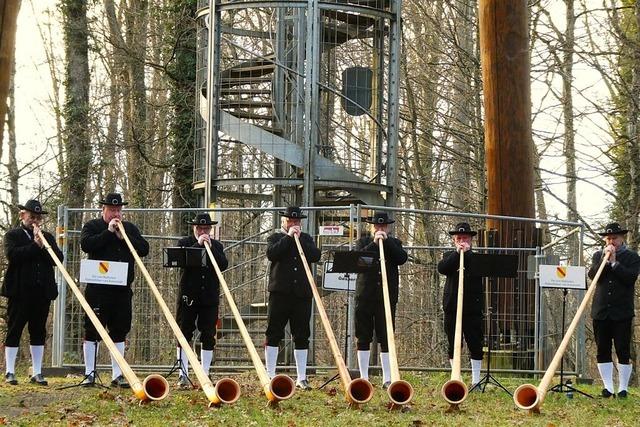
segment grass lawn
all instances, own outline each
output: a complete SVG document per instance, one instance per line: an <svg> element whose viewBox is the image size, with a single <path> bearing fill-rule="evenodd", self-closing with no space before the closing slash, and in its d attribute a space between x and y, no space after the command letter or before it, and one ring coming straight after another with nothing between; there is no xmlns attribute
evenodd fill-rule
<svg viewBox="0 0 640 427"><path fill-rule="evenodd" d="M449 377L444 374L403 374L403 378L414 386L415 394L412 407L408 411L387 410L387 393L381 389L379 378L372 378L375 388L374 399L359 409L348 408L337 380L324 389L296 393L291 399L280 403L277 408L268 408L255 376L249 372L233 377L242 385L242 396L236 404L217 408L208 408L206 396L201 390L180 391L173 388L165 400L141 406L129 390L88 388L56 389L61 386L77 383L79 378L49 378L49 387L38 387L29 384L25 375L19 376L20 385L0 384L0 424L19 425L140 425L144 426L193 425L254 426L439 426L443 425L464 426L510 426L514 425L535 426L636 426L640 424L639 389L632 388L628 399L590 399L576 395L572 400L559 393L548 394L539 416L516 409L510 396L489 384L485 393L471 393L458 412L448 413L446 404L440 395L440 387ZM499 377L500 381L511 391L527 380ZM580 390L599 396L600 386L579 385ZM311 378L312 386L317 387L325 381L325 375Z"/></svg>

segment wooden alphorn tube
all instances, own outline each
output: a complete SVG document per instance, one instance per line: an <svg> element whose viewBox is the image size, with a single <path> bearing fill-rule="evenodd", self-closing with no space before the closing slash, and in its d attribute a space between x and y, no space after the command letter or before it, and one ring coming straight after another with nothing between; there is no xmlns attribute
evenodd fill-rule
<svg viewBox="0 0 640 427"><path fill-rule="evenodd" d="M515 404L519 409L528 410L531 412L539 412L550 384L561 361L565 351L583 313L594 294L598 281L605 266L610 256L609 252L605 253L601 263L576 313L563 338L538 387L531 384L524 384L519 386L515 391L513 397Z"/></svg>
<svg viewBox="0 0 640 427"><path fill-rule="evenodd" d="M295 383L289 376L280 374L271 379L269 377L250 336L219 266L212 253L209 242L204 242L206 251L218 277L221 287L226 298L244 342L246 346L264 392L269 402L274 403L290 398L295 393Z"/></svg>
<svg viewBox="0 0 640 427"><path fill-rule="evenodd" d="M122 223L118 222L118 229L126 243L139 268L146 280L175 336L186 355L199 382L205 394L211 405L217 406L224 403L229 404L236 402L240 396L240 386L236 381L230 378L224 378L219 380L214 386L202 367L196 355L181 331L160 293L155 283L132 244L125 231Z"/></svg>
<svg viewBox="0 0 640 427"><path fill-rule="evenodd" d="M452 407L456 407L464 401L468 394L468 389L466 385L462 380L461 375L461 358L462 336L462 322L464 289L464 251L460 248L460 260L457 299L456 319L454 341L454 348L451 373L451 378L442 387L441 392L446 402L450 404Z"/></svg>
<svg viewBox="0 0 640 427"><path fill-rule="evenodd" d="M373 388L369 381L361 378L352 380L343 359L321 298L317 290L316 284L305 255L298 236L294 234L294 238L297 246L318 311L320 315L321 321L327 337L346 395L347 403L356 405L367 403L373 396Z"/></svg>
<svg viewBox="0 0 640 427"><path fill-rule="evenodd" d="M389 355L391 383L388 388L387 392L391 401L395 405L405 405L411 402L414 391L410 383L400 379L400 374L398 365L392 316L386 263L383 241L379 239L378 243L380 255L381 274L382 278L383 297L385 313L385 318Z"/></svg>
<svg viewBox="0 0 640 427"><path fill-rule="evenodd" d="M118 364L124 376L129 383L134 394L142 403L151 400L162 400L169 394L169 384L163 376L156 374L152 374L146 377L142 383L140 381L124 358L115 346L107 331L103 326L73 279L60 261L42 233L38 231L38 235L47 251L62 274L65 280L78 300L106 346Z"/></svg>

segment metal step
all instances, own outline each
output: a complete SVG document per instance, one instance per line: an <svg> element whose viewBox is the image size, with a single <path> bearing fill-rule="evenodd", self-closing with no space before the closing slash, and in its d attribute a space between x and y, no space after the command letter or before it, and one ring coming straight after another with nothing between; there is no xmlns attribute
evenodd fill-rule
<svg viewBox="0 0 640 427"><path fill-rule="evenodd" d="M271 95L272 91L269 89L265 89L249 87L250 88L225 88L220 90L220 95L226 96L231 95Z"/></svg>
<svg viewBox="0 0 640 427"><path fill-rule="evenodd" d="M220 89L227 88L242 85L251 85L263 83L272 83L272 78L268 76L264 77L254 77L248 78L235 76L237 77L225 77L220 79ZM202 94L206 97L206 93Z"/></svg>
<svg viewBox="0 0 640 427"><path fill-rule="evenodd" d="M226 109L243 108L272 108L273 106L272 101L267 101L247 99L242 99L238 100L232 99L225 99L219 101L219 106Z"/></svg>

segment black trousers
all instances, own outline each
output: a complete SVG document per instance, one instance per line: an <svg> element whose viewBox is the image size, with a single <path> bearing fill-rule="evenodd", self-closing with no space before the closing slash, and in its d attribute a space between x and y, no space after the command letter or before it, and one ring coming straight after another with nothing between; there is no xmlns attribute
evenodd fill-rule
<svg viewBox="0 0 640 427"><path fill-rule="evenodd" d="M373 339L373 333L375 332L377 341L380 344L381 352L388 352L387 332L386 327L384 304L382 300L374 300L356 299L355 312L355 333L357 340L357 350L364 351L370 350L370 345ZM391 303L392 321L395 329L395 321L396 303Z"/></svg>
<svg viewBox="0 0 640 427"><path fill-rule="evenodd" d="M24 327L28 325L28 329L30 338L30 344L39 346L45 344L46 336L46 324L51 301L47 299L39 298L33 298L25 299L18 297L8 298L7 313L7 331L4 344L8 347L18 347Z"/></svg>
<svg viewBox="0 0 640 427"><path fill-rule="evenodd" d="M187 341L191 341L194 332L196 328L200 331L200 340L203 350L213 350L215 345L216 328L216 324L218 316L218 305L202 305L192 301L181 299L177 303L176 321Z"/></svg>
<svg viewBox="0 0 640 427"><path fill-rule="evenodd" d="M469 351L470 358L476 360L483 360L483 318L481 314L475 315L471 315L463 314L462 319L462 329L463 337ZM448 340L448 355L449 359L453 359L456 320L456 316L455 312L444 312L444 327Z"/></svg>
<svg viewBox="0 0 640 427"><path fill-rule="evenodd" d="M113 342L124 342L131 328L132 316L132 305L131 301L132 293L130 288L126 287L103 285L94 285L88 284L85 290L85 298L108 333ZM101 339L95 328L86 314L85 317L85 340L90 341L100 341Z"/></svg>
<svg viewBox="0 0 640 427"><path fill-rule="evenodd" d="M624 364L629 364L630 356L630 344L631 336L632 318L616 321L608 319L604 320L593 320L594 335L597 348L597 363L604 363L612 362L612 342L614 344L619 363Z"/></svg>
<svg viewBox="0 0 640 427"><path fill-rule="evenodd" d="M266 331L266 346L278 347L280 342L284 337L284 330L287 323L289 323L294 342L295 349L309 349L310 323L312 303L312 299L308 297L298 297L292 294L273 292L269 293L268 314L268 323Z"/></svg>

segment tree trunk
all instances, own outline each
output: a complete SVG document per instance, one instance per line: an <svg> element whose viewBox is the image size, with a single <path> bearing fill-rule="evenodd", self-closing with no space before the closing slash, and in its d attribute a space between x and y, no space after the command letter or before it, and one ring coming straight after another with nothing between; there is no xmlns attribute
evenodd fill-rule
<svg viewBox="0 0 640 427"><path fill-rule="evenodd" d="M88 178L89 165L92 161L89 127L89 91L90 77L88 63L88 32L87 9L86 0L62 0L61 7L64 19L65 50L66 60L66 87L64 115L66 125L64 136L66 155L66 164L65 169L67 173L63 181L63 199L66 204L72 207L83 207Z"/></svg>

